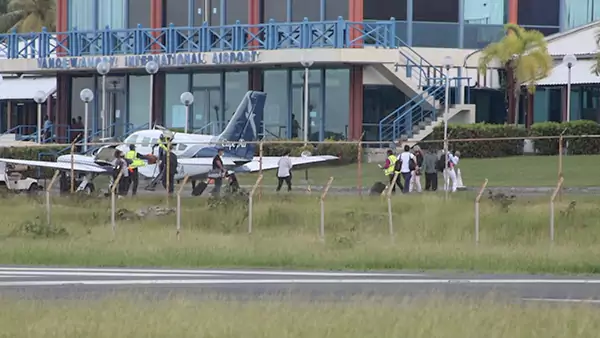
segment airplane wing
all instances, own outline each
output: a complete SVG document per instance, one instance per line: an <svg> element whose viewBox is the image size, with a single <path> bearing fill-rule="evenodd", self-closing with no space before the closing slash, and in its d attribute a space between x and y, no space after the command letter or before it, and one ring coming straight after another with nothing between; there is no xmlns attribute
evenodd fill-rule
<svg viewBox="0 0 600 338"><path fill-rule="evenodd" d="M294 167L305 166L309 165L328 161L337 160L339 157L328 155L324 155L322 156L292 157L290 155L290 158ZM255 172L260 170L260 162L259 164L260 157L254 157L252 161L236 168L236 172ZM275 169L278 168L278 163L281 157L263 156L263 160L262 169L265 170Z"/></svg>
<svg viewBox="0 0 600 338"><path fill-rule="evenodd" d="M71 164L62 162L37 161L33 160L24 160L12 159L0 158L0 162L30 166L35 167L41 167L54 169L61 170L71 170ZM75 171L93 173L109 173L106 169L99 166L75 163L73 167Z"/></svg>

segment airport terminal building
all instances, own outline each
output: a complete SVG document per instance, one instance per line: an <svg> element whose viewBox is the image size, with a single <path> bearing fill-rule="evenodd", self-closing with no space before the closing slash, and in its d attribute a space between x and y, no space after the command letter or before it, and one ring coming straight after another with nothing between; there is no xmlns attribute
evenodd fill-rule
<svg viewBox="0 0 600 338"><path fill-rule="evenodd" d="M0 71L6 78L0 85L4 101L1 127L6 130L32 121L14 114L16 98L11 83L31 74L55 79L54 86L26 85L32 98L34 91L55 92L56 99L49 97L47 110L61 137L68 137L70 120L85 114L79 92L85 88L93 89L95 97L90 107L91 127L96 134L105 126L109 135L120 136L137 129L148 127L150 109L153 122L172 128L183 128L186 123L185 108L180 101L180 95L188 90L195 96L188 124L197 133L219 133L247 90L260 90L267 93L263 135L267 138L290 138L302 135L305 88L305 68L308 68L308 96L309 136L311 140L335 139L358 139L364 134L364 140L392 140L402 136L421 139L432 130L423 123L439 120L437 96L428 87L443 93L445 60L450 56L451 121L469 123L478 121L503 122L503 94L490 88L499 88L499 74L493 68L483 75L477 72L477 50L503 37L503 23L514 22L550 35L597 20L596 11L565 0L204 0L57 0L57 33L7 34L0 36L6 60L0 60ZM105 77L105 100L102 95L103 81L96 68L101 61L111 65ZM158 62L159 68L155 75L149 75L144 66L150 61ZM101 121L104 102L106 122Z"/></svg>

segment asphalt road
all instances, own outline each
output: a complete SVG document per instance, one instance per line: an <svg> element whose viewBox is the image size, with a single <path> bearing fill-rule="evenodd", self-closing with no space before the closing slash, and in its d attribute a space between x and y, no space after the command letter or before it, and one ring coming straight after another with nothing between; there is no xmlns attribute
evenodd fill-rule
<svg viewBox="0 0 600 338"><path fill-rule="evenodd" d="M195 269L100 268L65 268L0 266L0 295L17 295L24 298L61 299L87 299L95 296L112 295L124 292L133 295L182 295L189 298L218 294L252 299L286 295L301 295L313 298L325 297L340 300L357 295L415 297L441 293L450 296L482 297L490 294L510 300L527 301L579 302L600 303L600 277L567 277L511 275L472 275L452 273L372 272L366 273L299 271Z"/></svg>

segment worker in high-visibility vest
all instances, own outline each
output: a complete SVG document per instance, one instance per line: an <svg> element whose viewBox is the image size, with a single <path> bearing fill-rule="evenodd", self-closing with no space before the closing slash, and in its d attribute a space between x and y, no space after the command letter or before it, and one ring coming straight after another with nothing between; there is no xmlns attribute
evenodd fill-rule
<svg viewBox="0 0 600 338"><path fill-rule="evenodd" d="M158 158L161 159L166 158L166 155L169 151L168 145L171 141L163 134L161 134L157 143L152 146L152 153L157 146L159 151ZM165 167L165 161L161 160L158 166L159 172L145 189L153 192L156 186L161 180L164 175Z"/></svg>
<svg viewBox="0 0 600 338"><path fill-rule="evenodd" d="M390 184L392 184L395 175L397 172L400 176L400 170L396 169L396 164L398 160L396 156L394 155L391 149L387 151L387 158L385 163L383 167L385 175L388 176ZM396 192L395 191L397 185L403 191L403 186L401 181L401 175L400 178L396 180L396 184L392 188L392 192Z"/></svg>
<svg viewBox="0 0 600 338"><path fill-rule="evenodd" d="M139 176L138 167L145 166L145 162L146 156L139 154L135 149L135 145L129 145L130 150L125 154L125 158L129 164L128 168L129 172L129 178L130 178L129 182L132 186L132 196L136 196L139 180Z"/></svg>

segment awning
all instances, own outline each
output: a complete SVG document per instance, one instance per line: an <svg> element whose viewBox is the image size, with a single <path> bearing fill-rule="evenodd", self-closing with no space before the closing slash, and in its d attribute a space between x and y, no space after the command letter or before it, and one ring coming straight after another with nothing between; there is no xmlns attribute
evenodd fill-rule
<svg viewBox="0 0 600 338"><path fill-rule="evenodd" d="M24 77L22 78L4 78L0 84L0 100L28 100L33 99L36 92L40 91L44 92L46 98L51 95L56 91L56 77Z"/></svg>
<svg viewBox="0 0 600 338"><path fill-rule="evenodd" d="M571 84L575 85L582 84L600 84L600 77L591 72L592 66L596 63L595 60L578 60L571 69ZM568 67L563 63L558 64L560 65L555 66L549 76L537 82L537 86L559 86L566 85L568 81Z"/></svg>

